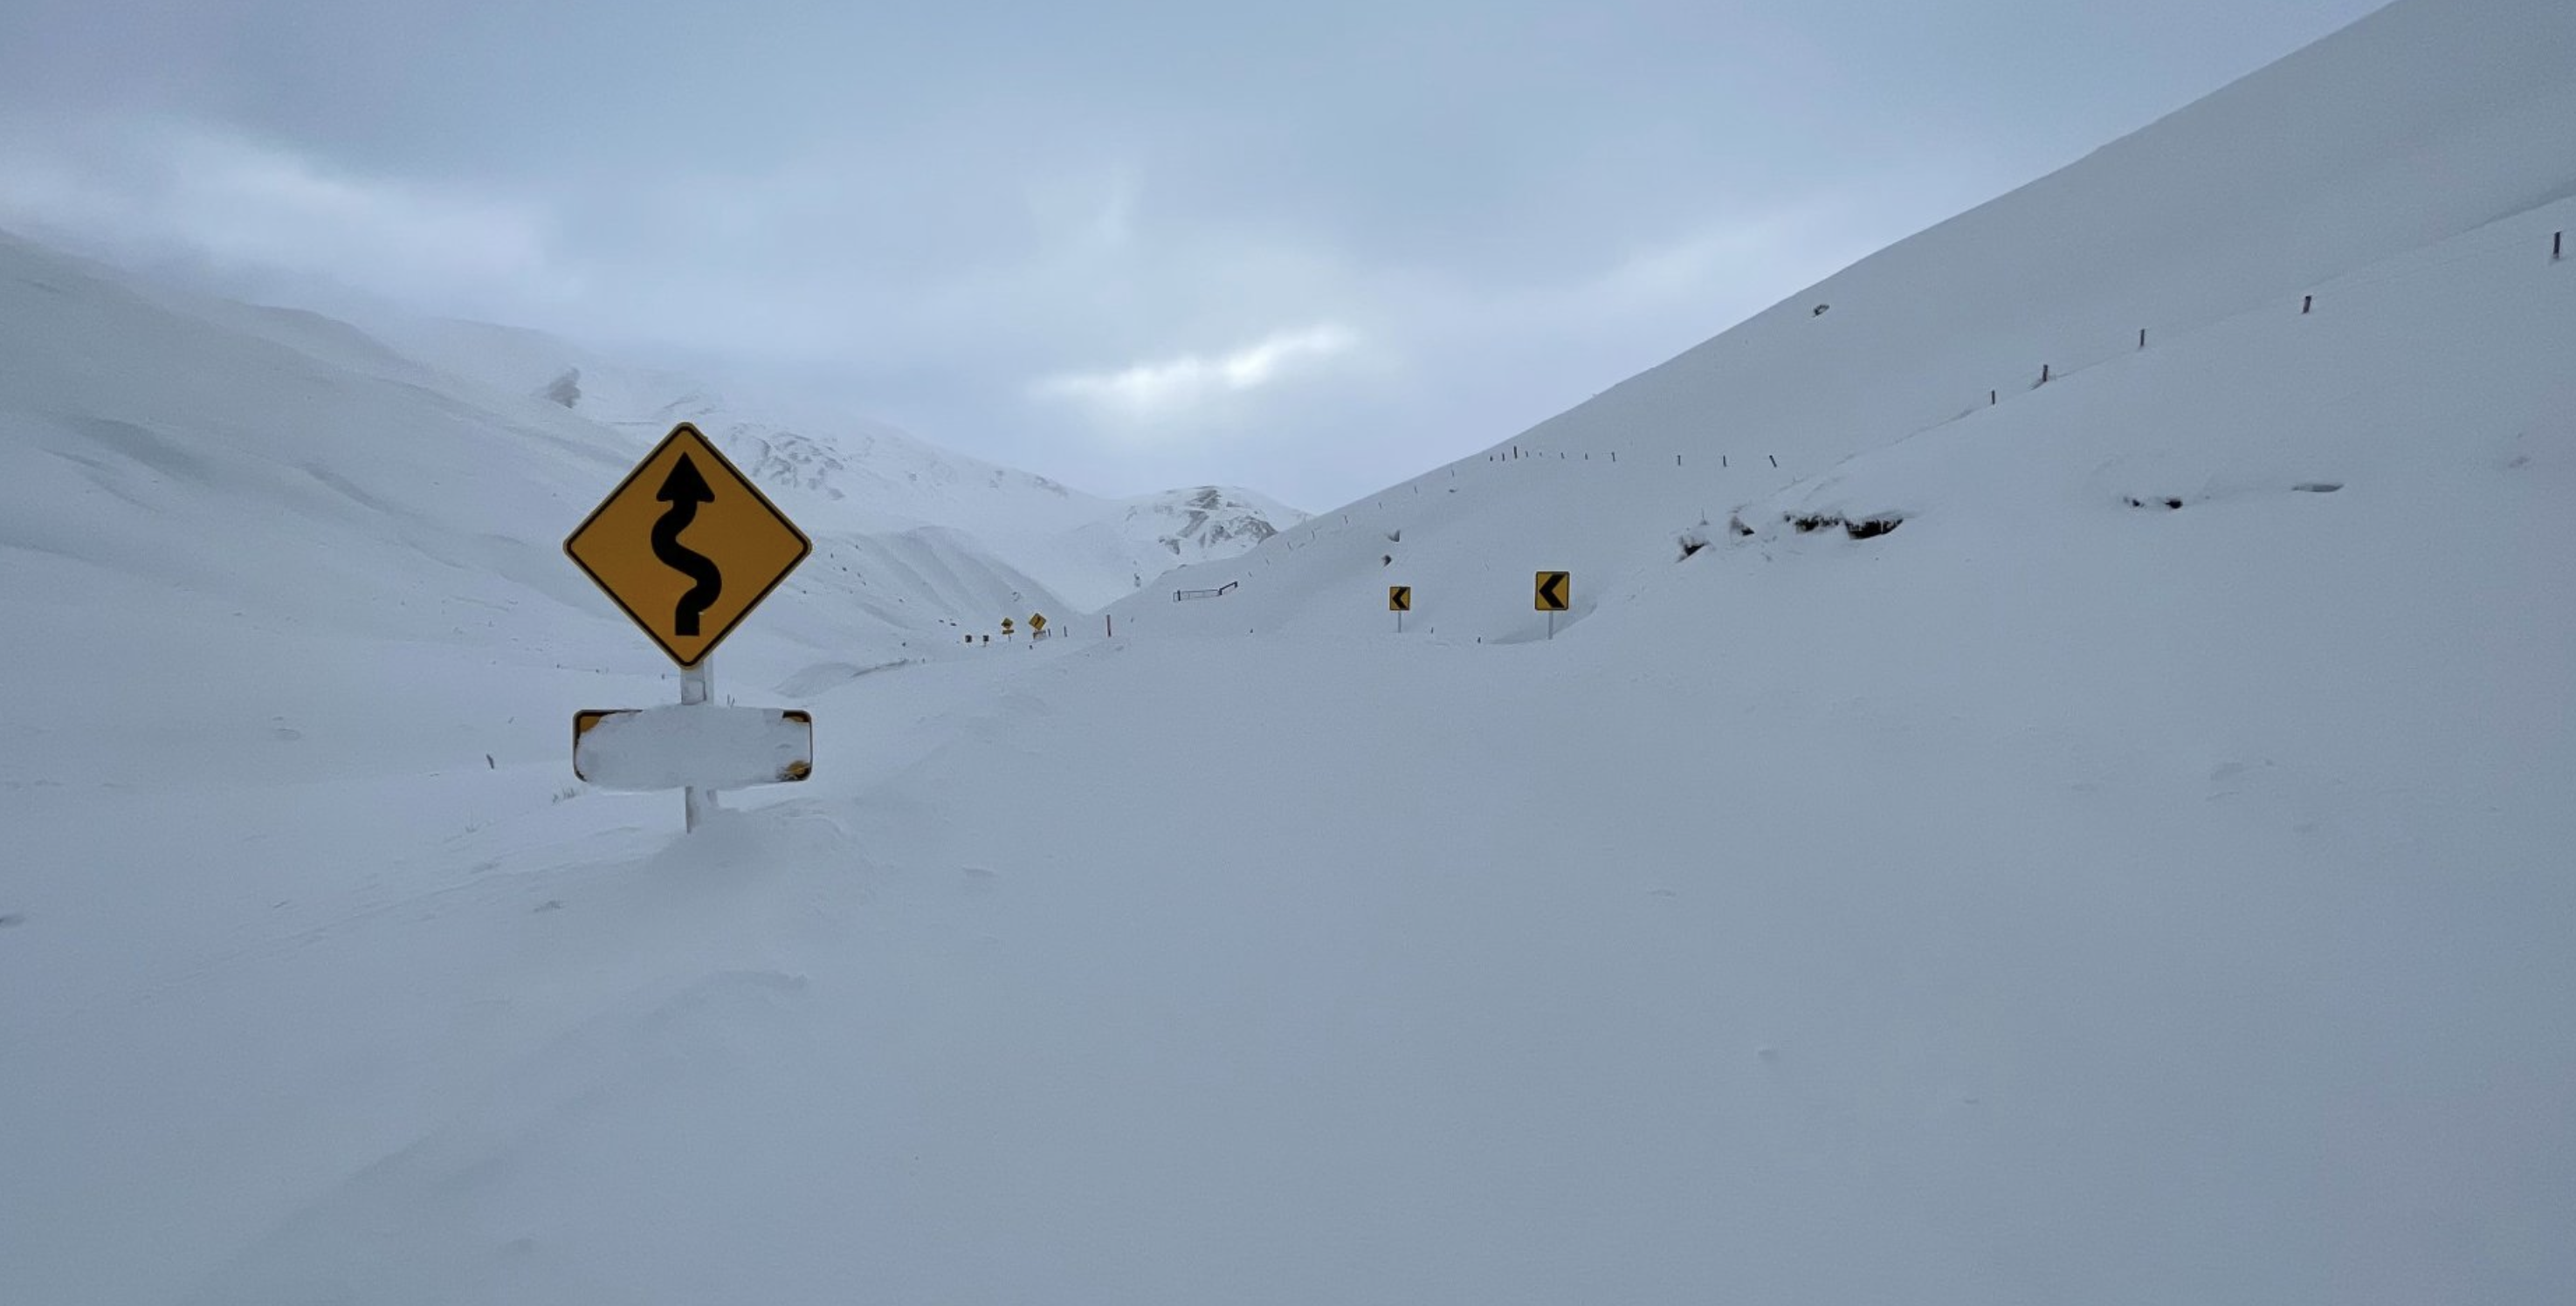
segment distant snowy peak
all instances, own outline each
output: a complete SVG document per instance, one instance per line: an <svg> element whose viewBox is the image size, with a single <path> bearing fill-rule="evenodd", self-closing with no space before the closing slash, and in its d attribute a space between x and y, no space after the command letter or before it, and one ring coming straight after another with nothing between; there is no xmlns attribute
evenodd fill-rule
<svg viewBox="0 0 2576 1306"><path fill-rule="evenodd" d="M833 500L846 499L845 484L851 472L849 458L833 443L789 431L747 436L736 425L731 442L746 462L745 471L761 484L775 488L791 488Z"/></svg>
<svg viewBox="0 0 2576 1306"><path fill-rule="evenodd" d="M474 322L436 321L395 324L405 346L458 375L552 404L642 441L657 439L679 421L698 425L765 488L817 502L845 502L878 515L855 526L883 529L885 513L910 521L974 526L997 509L990 499L1009 500L999 511L1012 511L1023 498L1062 502L1071 492L1052 480L940 448L881 422L762 399L738 403L732 394L680 373L605 359L541 332Z"/></svg>
<svg viewBox="0 0 2576 1306"><path fill-rule="evenodd" d="M1129 501L1124 514L1130 535L1167 551L1179 563L1219 560L1246 553L1266 539L1307 520L1310 515L1238 487L1200 486L1173 490Z"/></svg>
<svg viewBox="0 0 2576 1306"><path fill-rule="evenodd" d="M1264 496L1235 487L1198 486L1127 499L1092 496L1047 477L948 450L884 422L772 395L743 396L679 372L619 362L540 332L474 321L392 321L382 327L406 351L451 374L610 427L636 453L684 420L697 426L807 530L817 535L876 535L934 525L960 533L948 542L991 550L995 564L1026 574L1083 607L1103 606L1175 566L1233 558L1308 517Z"/></svg>
<svg viewBox="0 0 2576 1306"><path fill-rule="evenodd" d="M759 422L716 420L728 448L746 460L745 470L765 485L789 488L833 500L848 499L853 484L866 482L901 495L992 492L1070 498L1070 490L1049 478L937 450L913 440L854 421L828 437Z"/></svg>

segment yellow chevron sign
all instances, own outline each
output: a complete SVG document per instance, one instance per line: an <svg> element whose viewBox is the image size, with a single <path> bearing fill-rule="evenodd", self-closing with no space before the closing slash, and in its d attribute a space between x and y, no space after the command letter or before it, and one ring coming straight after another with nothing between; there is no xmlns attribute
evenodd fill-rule
<svg viewBox="0 0 2576 1306"><path fill-rule="evenodd" d="M1541 571L1536 573L1534 610L1553 612L1567 611L1570 606L1570 573L1565 571Z"/></svg>

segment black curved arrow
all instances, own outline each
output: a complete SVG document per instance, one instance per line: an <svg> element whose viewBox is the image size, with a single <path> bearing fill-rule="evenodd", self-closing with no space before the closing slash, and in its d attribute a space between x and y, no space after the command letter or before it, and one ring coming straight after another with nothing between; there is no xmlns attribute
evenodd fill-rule
<svg viewBox="0 0 2576 1306"><path fill-rule="evenodd" d="M655 497L671 505L653 526L649 542L657 560L691 578L696 583L676 602L673 620L674 635L693 638L700 633L700 617L722 592L722 575L715 562L679 544L679 534L693 522L699 505L714 500L715 493L687 455L682 453Z"/></svg>

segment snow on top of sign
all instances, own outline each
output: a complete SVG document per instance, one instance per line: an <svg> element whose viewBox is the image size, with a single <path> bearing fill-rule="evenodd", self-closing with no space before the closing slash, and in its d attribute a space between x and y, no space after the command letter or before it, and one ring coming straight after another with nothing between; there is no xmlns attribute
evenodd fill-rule
<svg viewBox="0 0 2576 1306"><path fill-rule="evenodd" d="M802 779L812 766L812 724L808 714L773 709L677 704L605 715L578 736L574 769L585 781L609 789L657 792L691 786L719 789L761 785Z"/></svg>

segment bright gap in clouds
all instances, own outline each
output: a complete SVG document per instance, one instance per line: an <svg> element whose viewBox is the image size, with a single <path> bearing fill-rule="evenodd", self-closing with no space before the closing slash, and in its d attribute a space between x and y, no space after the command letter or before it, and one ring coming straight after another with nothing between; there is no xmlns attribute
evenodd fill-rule
<svg viewBox="0 0 2576 1306"><path fill-rule="evenodd" d="M1300 329L1276 332L1251 345L1216 357L1191 353L1108 372L1059 374L1041 380L1036 388L1041 396L1079 401L1102 409L1105 415L1144 418L1179 415L1223 395L1258 389L1307 364L1345 353L1357 343L1357 336L1345 327L1328 323Z"/></svg>

